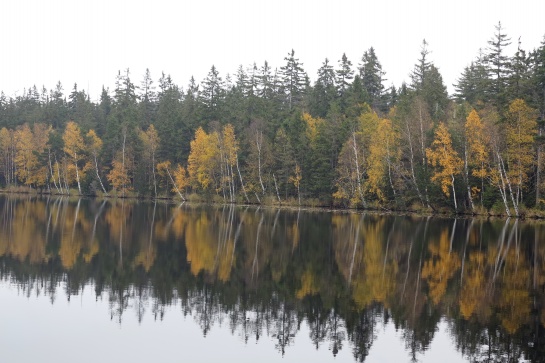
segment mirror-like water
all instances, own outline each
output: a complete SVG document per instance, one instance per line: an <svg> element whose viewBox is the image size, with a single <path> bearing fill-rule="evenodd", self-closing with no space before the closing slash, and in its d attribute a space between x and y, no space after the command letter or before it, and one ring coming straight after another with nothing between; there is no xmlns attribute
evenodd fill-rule
<svg viewBox="0 0 545 363"><path fill-rule="evenodd" d="M372 362L411 361L430 362L519 361L545 362L545 224L515 220L448 219L225 206L215 207L122 201L70 200L66 198L0 197L0 350L4 361L99 361L231 361L244 362L307 361Z"/></svg>

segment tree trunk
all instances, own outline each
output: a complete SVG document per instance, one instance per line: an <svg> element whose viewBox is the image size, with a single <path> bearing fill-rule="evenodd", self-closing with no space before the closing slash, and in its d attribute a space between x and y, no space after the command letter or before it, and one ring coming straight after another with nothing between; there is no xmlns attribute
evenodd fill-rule
<svg viewBox="0 0 545 363"><path fill-rule="evenodd" d="M123 179L122 190L122 196L124 199L125 195L125 189L126 187L125 182L126 178L125 163L125 150L126 134L126 130L123 130L123 135L122 154L122 175Z"/></svg>
<svg viewBox="0 0 545 363"><path fill-rule="evenodd" d="M155 198L157 198L157 185L156 181L155 166L155 161L154 157L155 155L155 151L152 151L152 172L153 176L154 190Z"/></svg>
<svg viewBox="0 0 545 363"><path fill-rule="evenodd" d="M280 198L277 184L276 179L274 173L273 174L273 178L274 182L277 195L277 196L279 203L281 203L281 199Z"/></svg>
<svg viewBox="0 0 545 363"><path fill-rule="evenodd" d="M467 151L467 145L464 144L464 168L465 178L468 196L468 198L472 212L474 213L475 209L474 207L474 203L472 198L470 185L469 180L468 162Z"/></svg>
<svg viewBox="0 0 545 363"><path fill-rule="evenodd" d="M261 156L261 151L262 141L263 135L261 131L260 132L256 132L256 146L258 150L258 175L263 194L265 193L265 190L262 178Z"/></svg>
<svg viewBox="0 0 545 363"><path fill-rule="evenodd" d="M357 145L355 136L355 132L354 131L352 135L353 141L353 149L355 157L355 162L357 178L357 188L361 199L362 205L365 209L366 205L362 189L361 180L359 166L358 156Z"/></svg>
<svg viewBox="0 0 545 363"><path fill-rule="evenodd" d="M414 168L414 152L413 148L412 139L409 126L408 121L406 121L407 135L409 143L410 158L409 159L411 171L411 177L416 190L418 196L422 204L422 206L425 206L424 200L418 186L418 183L416 179Z"/></svg>
<svg viewBox="0 0 545 363"><path fill-rule="evenodd" d="M99 175L98 165L97 160L96 153L94 153L94 157L95 165L96 174L102 189L105 195L108 195L103 184Z"/></svg>
<svg viewBox="0 0 545 363"><path fill-rule="evenodd" d="M391 164L390 155L389 143L387 141L387 146L386 144L387 150L387 155L388 173L390 185L392 189L394 195L394 199L397 199L396 191L392 180Z"/></svg>
<svg viewBox="0 0 545 363"><path fill-rule="evenodd" d="M455 209L456 214L458 211L456 195L454 181L455 183L455 180L454 175L451 174L452 188L453 194L453 198Z"/></svg>
<svg viewBox="0 0 545 363"><path fill-rule="evenodd" d="M506 194L506 190L505 183L501 166L499 153L497 153L498 160L497 162L498 172L500 176L501 184L502 185L498 184L499 191L505 206L506 211L508 218L509 216L510 218L511 214L508 204Z"/></svg>
<svg viewBox="0 0 545 363"><path fill-rule="evenodd" d="M50 149L48 149L49 169L50 168L51 177L53 180L54 185L58 193L59 193L59 189L57 185L54 173L52 166L51 160Z"/></svg>
<svg viewBox="0 0 545 363"><path fill-rule="evenodd" d="M80 195L82 194L81 189L80 181L79 177L79 173L77 163L77 155L75 151L74 154L74 160L76 172L77 183L78 185L78 190Z"/></svg>
<svg viewBox="0 0 545 363"><path fill-rule="evenodd" d="M236 158L236 162L237 170L241 184L241 188L242 186L243 193L247 202L250 203L248 196L246 192L245 188L240 171L239 167L238 156L237 154ZM258 200L259 202L259 197Z"/></svg>
<svg viewBox="0 0 545 363"><path fill-rule="evenodd" d="M539 145L537 149L537 153L536 180L536 204L537 206L540 202L541 196L540 192L541 186L541 174L542 152L542 145ZM543 128L539 127L539 137L543 136L542 135L542 129Z"/></svg>
<svg viewBox="0 0 545 363"><path fill-rule="evenodd" d="M176 184L170 173L168 168L166 168L166 170L174 187L178 194L184 202L186 200L183 196Z"/></svg>
<svg viewBox="0 0 545 363"><path fill-rule="evenodd" d="M510 194L514 209L515 209L515 214L518 218L519 215L518 204L515 199L512 188L509 178L505 169L504 163L502 158L500 157L501 164L502 170L504 174L507 185L509 189Z"/></svg>

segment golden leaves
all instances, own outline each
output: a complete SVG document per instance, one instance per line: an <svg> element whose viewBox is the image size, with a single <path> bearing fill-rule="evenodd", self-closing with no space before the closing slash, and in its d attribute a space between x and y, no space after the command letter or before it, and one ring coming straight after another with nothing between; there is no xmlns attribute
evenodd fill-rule
<svg viewBox="0 0 545 363"><path fill-rule="evenodd" d="M447 197L450 196L450 192L449 188L454 186L454 176L459 174L463 165L463 161L462 160L452 146L452 142L450 134L445 124L440 122L435 133L435 138L432 143L431 148L426 148L426 156L429 162L434 168L435 173L431 176L431 180L439 183L443 192Z"/></svg>

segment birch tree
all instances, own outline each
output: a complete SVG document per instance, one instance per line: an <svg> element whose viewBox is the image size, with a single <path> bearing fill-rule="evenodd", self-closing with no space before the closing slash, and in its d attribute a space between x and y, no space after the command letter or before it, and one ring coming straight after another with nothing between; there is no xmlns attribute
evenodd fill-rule
<svg viewBox="0 0 545 363"><path fill-rule="evenodd" d="M426 155L430 163L434 168L434 172L431 177L432 182L438 182L444 194L448 197L450 196L450 189L452 190L454 206L457 213L458 209L455 186L455 176L460 174L463 164L463 162L456 151L452 148L452 142L450 134L445 124L440 122L435 133L435 137L430 148L426 148Z"/></svg>
<svg viewBox="0 0 545 363"><path fill-rule="evenodd" d="M72 166L75 172L75 175L78 187L79 194L82 194L81 188L79 168L78 163L82 158L82 152L84 149L84 143L79 126L73 121L69 121L66 126L65 131L62 138L64 143L64 147L63 150L72 161Z"/></svg>

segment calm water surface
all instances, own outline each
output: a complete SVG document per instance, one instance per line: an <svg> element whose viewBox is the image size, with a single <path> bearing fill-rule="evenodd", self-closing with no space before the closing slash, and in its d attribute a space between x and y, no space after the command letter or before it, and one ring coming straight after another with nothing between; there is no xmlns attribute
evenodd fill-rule
<svg viewBox="0 0 545 363"><path fill-rule="evenodd" d="M214 207L121 201L0 196L0 362L115 362L220 362L334 362L544 362L545 354L545 224L535 222L495 220L445 219L272 209L234 206Z"/></svg>

